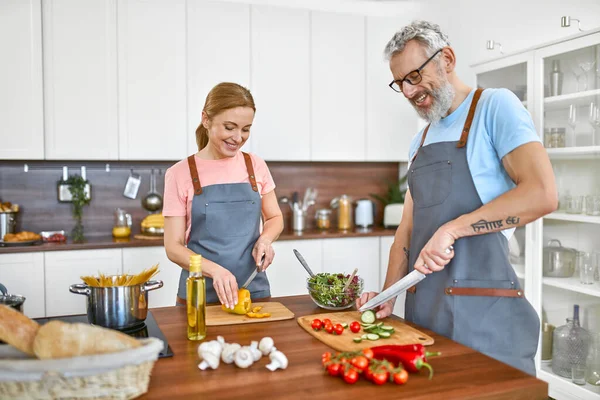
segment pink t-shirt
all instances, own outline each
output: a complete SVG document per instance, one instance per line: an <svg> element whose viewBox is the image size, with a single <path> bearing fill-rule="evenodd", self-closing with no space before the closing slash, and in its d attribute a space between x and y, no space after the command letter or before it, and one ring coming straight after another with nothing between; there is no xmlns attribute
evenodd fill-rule
<svg viewBox="0 0 600 400"><path fill-rule="evenodd" d="M186 216L186 244L188 240L191 228L191 212L194 190L187 158L168 168L165 174L163 216ZM242 152L238 151L235 157L216 160L203 160L195 156L199 179L202 187L218 184L241 183L249 183L249 177ZM254 154L250 153L256 181L261 197L275 189L275 184L265 161Z"/></svg>

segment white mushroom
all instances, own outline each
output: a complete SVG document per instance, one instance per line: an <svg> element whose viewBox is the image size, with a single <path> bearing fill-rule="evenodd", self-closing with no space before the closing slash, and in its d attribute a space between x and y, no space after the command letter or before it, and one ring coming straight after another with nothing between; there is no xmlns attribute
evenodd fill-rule
<svg viewBox="0 0 600 400"><path fill-rule="evenodd" d="M235 364L240 368L247 368L253 364L254 360L253 361L253 356L251 350L248 348L242 348L238 350L237 350L235 354Z"/></svg>
<svg viewBox="0 0 600 400"><path fill-rule="evenodd" d="M258 342L256 341L252 341L250 346L245 346L241 348L246 349L248 349L251 353L253 357L254 362L260 360L262 356L262 352L258 349Z"/></svg>
<svg viewBox="0 0 600 400"><path fill-rule="evenodd" d="M214 354L209 352L206 352L202 354L203 361L198 365L198 369L205 370L210 367L212 369L217 369L219 365L220 358Z"/></svg>
<svg viewBox="0 0 600 400"><path fill-rule="evenodd" d="M269 357L271 361L272 362L265 367L271 371L275 371L277 369L286 369L288 365L288 360L286 356L280 351L279 351L274 348L273 347L273 351L270 353Z"/></svg>
<svg viewBox="0 0 600 400"><path fill-rule="evenodd" d="M270 353L274 345L274 340L270 337L265 337L261 339L258 349L262 352L262 354L266 356Z"/></svg>
<svg viewBox="0 0 600 400"><path fill-rule="evenodd" d="M240 344L234 343L225 343L222 351L221 356L222 361L228 364L231 364L234 360L235 352L241 348Z"/></svg>

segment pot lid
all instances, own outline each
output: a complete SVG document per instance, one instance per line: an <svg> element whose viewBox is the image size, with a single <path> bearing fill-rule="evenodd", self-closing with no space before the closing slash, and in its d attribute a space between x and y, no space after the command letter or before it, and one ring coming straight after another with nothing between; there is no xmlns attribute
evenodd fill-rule
<svg viewBox="0 0 600 400"><path fill-rule="evenodd" d="M556 251L574 253L578 253L577 249L572 248L564 247L563 248L561 242L557 239L551 239L548 243L548 245L542 250L547 251Z"/></svg>

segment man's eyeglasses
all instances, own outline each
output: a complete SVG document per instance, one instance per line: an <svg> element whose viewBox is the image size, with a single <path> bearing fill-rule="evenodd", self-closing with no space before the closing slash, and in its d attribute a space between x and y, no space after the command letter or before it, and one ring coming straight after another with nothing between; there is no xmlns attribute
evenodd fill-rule
<svg viewBox="0 0 600 400"><path fill-rule="evenodd" d="M422 78L421 72L430 61L439 53L444 49L442 48L437 51L418 68L410 72L402 79L392 81L388 86L398 93L402 93L402 88L405 81L412 85L416 85L421 82Z"/></svg>

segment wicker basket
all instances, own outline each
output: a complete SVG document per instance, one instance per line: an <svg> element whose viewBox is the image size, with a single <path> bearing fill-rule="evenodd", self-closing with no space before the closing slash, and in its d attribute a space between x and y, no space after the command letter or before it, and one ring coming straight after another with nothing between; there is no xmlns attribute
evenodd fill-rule
<svg viewBox="0 0 600 400"><path fill-rule="evenodd" d="M0 346L0 399L130 399L135 398L147 392L152 368L164 344L160 339L151 338L140 340L144 345L138 348L116 353L60 359L46 360L32 359L8 345Z"/></svg>

